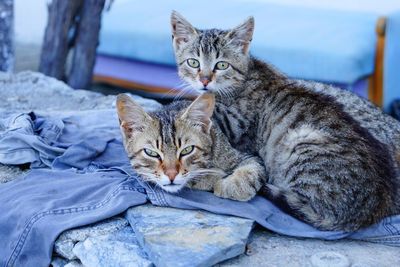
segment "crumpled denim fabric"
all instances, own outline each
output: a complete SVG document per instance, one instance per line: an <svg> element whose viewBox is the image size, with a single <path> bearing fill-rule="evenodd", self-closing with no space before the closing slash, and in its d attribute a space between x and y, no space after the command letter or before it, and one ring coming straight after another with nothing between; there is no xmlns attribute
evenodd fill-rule
<svg viewBox="0 0 400 267"><path fill-rule="evenodd" d="M6 164L18 164L31 163L31 167L40 167L51 166L53 160L64 152L64 149L60 147L52 146L51 142L57 139L63 127L62 121L50 118L44 122L39 119L37 121L33 122L36 118L35 114L32 113L28 114L19 114L0 120L0 162Z"/></svg>
<svg viewBox="0 0 400 267"><path fill-rule="evenodd" d="M278 233L292 236L318 238L330 240L344 238L349 238L400 246L400 215L386 218L377 224L356 232L349 233L338 231L320 231L284 213L268 200L258 196L248 202L240 202L219 198L208 192L189 190L183 190L178 194L169 194L154 186L146 183L136 176L130 165L122 144L117 118L114 110L101 110L97 111L51 114L18 114L0 121L0 163L12 164L31 163L32 170L26 175L8 183L0 185L0 262L0 266L47 266L50 262L54 241L60 233L66 230L105 219L121 213L131 206L140 205L149 201L154 205L188 209L201 209L220 214L231 215L252 219L266 228Z"/></svg>
<svg viewBox="0 0 400 267"><path fill-rule="evenodd" d="M81 169L88 168L90 164L98 164L107 167L118 166L122 164L129 164L124 156L123 148L121 144L117 115L114 110L95 110L97 111L65 112L57 112L50 114L37 114L33 113L25 114L17 114L8 118L0 120L0 163L18 165L19 164L31 163L31 168L49 167L55 169L65 169L74 168ZM117 143L116 147L121 148L121 157L112 156L108 153L104 154L107 150L107 146L115 146Z"/></svg>
<svg viewBox="0 0 400 267"><path fill-rule="evenodd" d="M144 188L134 179L118 171L111 171L95 172L88 174L83 174L68 170L56 171L45 169L35 169L25 176L0 186L0 266L49 266L55 240L64 230L97 222L124 212L129 207L146 203L147 199Z"/></svg>

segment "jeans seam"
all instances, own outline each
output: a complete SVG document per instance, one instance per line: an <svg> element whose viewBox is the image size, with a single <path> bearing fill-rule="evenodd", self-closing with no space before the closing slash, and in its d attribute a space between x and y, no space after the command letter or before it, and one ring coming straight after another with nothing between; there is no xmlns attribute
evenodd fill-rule
<svg viewBox="0 0 400 267"><path fill-rule="evenodd" d="M397 245L398 247L400 239L400 235L392 235L394 236L389 236L373 237L369 238L357 239L360 240L370 242L383 244L384 243L392 243Z"/></svg>
<svg viewBox="0 0 400 267"><path fill-rule="evenodd" d="M44 133L40 135L37 136L41 137L47 144L55 140L49 140L49 134L47 133L51 132L51 135L53 135L57 136L61 133L62 129L55 124L52 124L52 127L48 126L42 129L39 129L43 132L44 130Z"/></svg>
<svg viewBox="0 0 400 267"><path fill-rule="evenodd" d="M20 253L25 243L27 237L34 224L41 219L47 216L54 215L72 214L73 213L84 212L94 210L105 206L115 195L121 191L125 190L132 191L137 191L137 189L133 187L127 185L123 185L114 190L106 199L101 202L94 205L81 207L75 207L60 209L56 209L48 211L38 213L32 216L24 228L23 232L22 232L8 261L5 266L10 266L13 264Z"/></svg>
<svg viewBox="0 0 400 267"><path fill-rule="evenodd" d="M388 240L395 239L400 239L400 235L392 235L390 236L384 236L376 237L366 238L363 240L381 240L390 239Z"/></svg>
<svg viewBox="0 0 400 267"><path fill-rule="evenodd" d="M145 182L146 181L141 180L144 185L146 192L147 197L153 205L154 203L155 205L154 201L158 202L162 202L158 196L157 193L157 191L152 188L149 183ZM163 205L162 203L159 204Z"/></svg>
<svg viewBox="0 0 400 267"><path fill-rule="evenodd" d="M21 113L19 114L14 116L14 118L12 118L12 122L9 125L9 126L16 123L17 119L19 119L21 117L26 115L27 117L28 115L28 119L27 119L31 125L32 126L33 126L33 122L30 116L29 117L29 113Z"/></svg>
<svg viewBox="0 0 400 267"><path fill-rule="evenodd" d="M149 187L147 187L146 190L147 195L150 201L153 202L154 200L157 201L158 199L156 195L156 192L152 189Z"/></svg>
<svg viewBox="0 0 400 267"><path fill-rule="evenodd" d="M389 222L389 218L385 218L382 222L383 225L387 232L388 231L391 235L395 235L395 234L392 229L391 224Z"/></svg>
<svg viewBox="0 0 400 267"><path fill-rule="evenodd" d="M389 218L391 217L387 218L387 225L389 229L390 227L390 231L392 235L398 235L399 233L399 232L395 226L391 223L391 218Z"/></svg>
<svg viewBox="0 0 400 267"><path fill-rule="evenodd" d="M164 204L161 198L158 190L155 190L154 193L156 194L154 194L157 201L157 203L158 201L161 206L165 205Z"/></svg>
<svg viewBox="0 0 400 267"><path fill-rule="evenodd" d="M156 190L154 191L155 193L156 199L160 204L162 206L167 206L167 203L164 197L164 195L162 191L160 190Z"/></svg>
<svg viewBox="0 0 400 267"><path fill-rule="evenodd" d="M168 206L165 196L164 192L160 191L160 194L163 201L163 205L166 206Z"/></svg>
<svg viewBox="0 0 400 267"><path fill-rule="evenodd" d="M6 152L0 152L1 155L6 155L17 152L22 150L23 151L30 150L34 150L34 149L30 147L31 148L21 148L11 149Z"/></svg>

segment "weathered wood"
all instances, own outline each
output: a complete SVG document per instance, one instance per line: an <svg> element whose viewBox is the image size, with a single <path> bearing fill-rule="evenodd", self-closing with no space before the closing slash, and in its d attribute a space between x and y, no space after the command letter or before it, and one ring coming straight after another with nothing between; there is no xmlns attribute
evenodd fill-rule
<svg viewBox="0 0 400 267"><path fill-rule="evenodd" d="M76 29L76 36L70 73L68 79L68 84L74 88L88 88L92 80L93 70L95 62L96 53L96 49L98 45L98 40L101 23L101 15L105 4L105 0L85 0L80 12L79 18L79 23Z"/></svg>
<svg viewBox="0 0 400 267"><path fill-rule="evenodd" d="M386 20L385 16L378 19L376 27L377 41L376 48L375 63L375 67L374 72L370 78L369 85L369 99L375 104L381 108L383 104L383 99L384 67L384 54L385 42Z"/></svg>
<svg viewBox="0 0 400 267"><path fill-rule="evenodd" d="M13 23L14 19L13 10L13 0L0 0L0 71L12 72L14 64L14 54L13 35L14 31L13 30Z"/></svg>
<svg viewBox="0 0 400 267"><path fill-rule="evenodd" d="M38 69L45 74L66 81L72 88L87 88L90 84L92 78L101 21L101 15L105 5L106 0L53 0L49 7L49 17L42 49L40 68ZM72 60L69 70L66 70L66 63L69 51L73 51Z"/></svg>
<svg viewBox="0 0 400 267"><path fill-rule="evenodd" d="M73 36L72 28L77 14L82 5L83 0L53 0L49 6L48 19L41 55L39 71L46 75L54 77L58 79L65 79L65 66L71 40Z"/></svg>

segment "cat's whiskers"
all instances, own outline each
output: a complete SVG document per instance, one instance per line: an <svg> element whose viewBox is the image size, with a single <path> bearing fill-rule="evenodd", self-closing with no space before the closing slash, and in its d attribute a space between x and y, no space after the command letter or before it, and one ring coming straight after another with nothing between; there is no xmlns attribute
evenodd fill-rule
<svg viewBox="0 0 400 267"><path fill-rule="evenodd" d="M175 100L179 100L183 97L189 94L190 94L191 90L192 92L193 90L191 86L192 85L187 84L183 87L182 87L178 94L174 97L174 102Z"/></svg>
<svg viewBox="0 0 400 267"><path fill-rule="evenodd" d="M179 95L181 91L181 88L185 86L186 85L182 82L181 81L178 85L173 87L169 89L168 90L166 93L161 96L161 100L162 99L170 98L171 95L176 95L175 94L177 90ZM174 101L176 96L174 96L173 100L174 98Z"/></svg>
<svg viewBox="0 0 400 267"><path fill-rule="evenodd" d="M222 89L217 90L226 98L229 98L230 100L231 97L228 90Z"/></svg>
<svg viewBox="0 0 400 267"><path fill-rule="evenodd" d="M228 88L226 87L219 87L217 88L218 92L220 92L224 97L228 98L228 100L234 99L235 97L235 93L233 92L237 91L233 89L236 89L236 86L233 85Z"/></svg>
<svg viewBox="0 0 400 267"><path fill-rule="evenodd" d="M171 93L175 93L177 90L178 92L173 98L174 102L175 100L179 100L182 98L187 95L191 95L189 94L194 91L190 84L184 81L181 81L180 84L174 87L169 90L168 91L166 95L162 97L164 99L170 95Z"/></svg>
<svg viewBox="0 0 400 267"><path fill-rule="evenodd" d="M151 173L147 173L143 171L142 172L141 170L140 175L143 181L148 182L152 182L156 181L156 180L152 174Z"/></svg>

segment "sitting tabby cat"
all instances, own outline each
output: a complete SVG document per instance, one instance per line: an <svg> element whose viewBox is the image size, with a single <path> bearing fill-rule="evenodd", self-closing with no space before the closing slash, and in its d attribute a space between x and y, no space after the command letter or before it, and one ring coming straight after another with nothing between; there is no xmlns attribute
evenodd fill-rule
<svg viewBox="0 0 400 267"><path fill-rule="evenodd" d="M241 153L233 148L217 126L211 122L215 101L212 94L205 94L196 99L190 106L188 101L175 102L155 112L147 113L127 95L120 94L117 98L117 108L124 144L129 158L133 167L144 179L157 185L167 192L177 192L186 185L197 189L213 191L217 196L245 201L254 197L265 181L265 168L256 157Z"/></svg>
<svg viewBox="0 0 400 267"><path fill-rule="evenodd" d="M372 224L387 216L400 212L398 172L393 153L397 151L385 145L391 143L377 125L389 122L384 128L388 128L395 123L376 110L368 113L365 119L350 105L345 106L338 102L334 96L323 93L321 84L292 80L265 63L250 56L249 49L254 27L254 19L250 18L239 26L231 30L220 30L216 29L200 30L195 28L177 12L173 12L171 18L174 50L180 76L185 81L200 92L210 91L216 94L217 102L240 114L240 126L233 129L229 126L230 114L217 108L215 117L222 130L236 148L242 151L259 155L262 159L268 174L266 183L261 192L284 209L303 220L322 230L341 230L352 231ZM374 126L371 132L364 128L370 124ZM377 118L386 118L380 122L372 122ZM363 107L369 107L362 101L354 100L353 103L363 102Z"/></svg>

